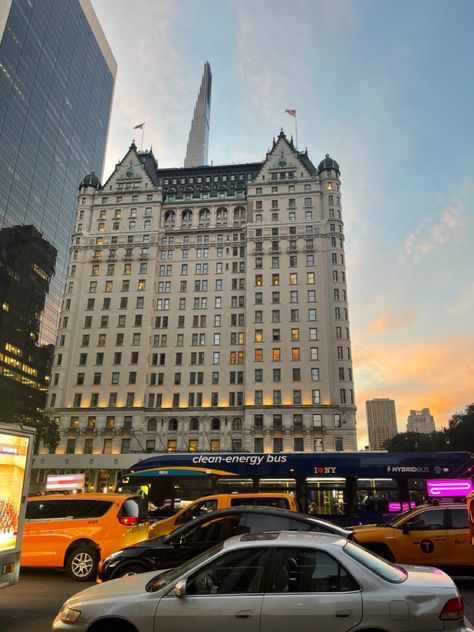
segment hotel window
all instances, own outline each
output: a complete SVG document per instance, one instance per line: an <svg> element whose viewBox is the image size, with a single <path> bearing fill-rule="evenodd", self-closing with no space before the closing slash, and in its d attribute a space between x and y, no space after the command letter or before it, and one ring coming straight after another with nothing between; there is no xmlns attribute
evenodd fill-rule
<svg viewBox="0 0 474 632"><path fill-rule="evenodd" d="M298 264L297 259L297 255L290 255L289 258L289 267L297 267Z"/></svg>
<svg viewBox="0 0 474 632"><path fill-rule="evenodd" d="M323 452L324 450L323 438L314 438L314 451L317 452Z"/></svg>
<svg viewBox="0 0 474 632"><path fill-rule="evenodd" d="M313 308L309 308L311 309L308 309L308 320L311 321L316 321L317 319L317 310Z"/></svg>
<svg viewBox="0 0 474 632"><path fill-rule="evenodd" d="M263 349L261 348L256 348L254 352L255 354L255 361L258 362L262 362L263 360ZM232 354L234 354L237 352L231 352L231 364L235 364L235 362L232 362Z"/></svg>
<svg viewBox="0 0 474 632"><path fill-rule="evenodd" d="M307 297L308 295L307 302L316 302L316 291L314 290L308 290Z"/></svg>
<svg viewBox="0 0 474 632"><path fill-rule="evenodd" d="M307 284L314 284L315 282L315 273L313 272L307 272Z"/></svg>
<svg viewBox="0 0 474 632"><path fill-rule="evenodd" d="M212 364L215 365L219 364L220 362L220 352L213 352L212 357ZM235 364L235 362L232 362L232 354L231 356L231 364Z"/></svg>
<svg viewBox="0 0 474 632"><path fill-rule="evenodd" d="M275 382L280 382L281 380L281 369L277 368L274 368L272 371L272 381Z"/></svg>
<svg viewBox="0 0 474 632"><path fill-rule="evenodd" d="M280 437L275 437L273 440L273 452L278 453L283 451L283 439Z"/></svg>
<svg viewBox="0 0 474 632"><path fill-rule="evenodd" d="M312 392L312 403L315 404L320 404L320 390L318 389L313 389Z"/></svg>
<svg viewBox="0 0 474 632"><path fill-rule="evenodd" d="M293 390L293 404L297 405L301 404L301 390Z"/></svg>
<svg viewBox="0 0 474 632"><path fill-rule="evenodd" d="M281 302L280 301L280 292L272 292L272 301L271 301L273 304Z"/></svg>
<svg viewBox="0 0 474 632"><path fill-rule="evenodd" d="M262 286L263 284L263 276L260 274L256 275L255 276L255 286Z"/></svg>
<svg viewBox="0 0 474 632"><path fill-rule="evenodd" d="M280 284L280 275L278 274L272 274L272 285L275 286L279 286Z"/></svg>
<svg viewBox="0 0 474 632"><path fill-rule="evenodd" d="M344 389L340 389L340 402L342 403L346 403L346 390Z"/></svg>
<svg viewBox="0 0 474 632"><path fill-rule="evenodd" d="M293 322L299 322L299 310L297 309L291 309L290 312L290 321Z"/></svg>
<svg viewBox="0 0 474 632"><path fill-rule="evenodd" d="M255 330L255 334L254 341L257 342L261 342L263 339L263 330L259 329L260 330Z"/></svg>
<svg viewBox="0 0 474 632"><path fill-rule="evenodd" d="M292 328L291 331L291 335L290 337L292 341L299 341L300 337L298 328Z"/></svg>
<svg viewBox="0 0 474 632"><path fill-rule="evenodd" d="M298 303L298 291L296 290L291 290L290 293L290 303Z"/></svg>
<svg viewBox="0 0 474 632"><path fill-rule="evenodd" d="M313 427L316 428L321 428L323 424L322 423L322 415L320 414L313 413L312 417L313 419Z"/></svg>
<svg viewBox="0 0 474 632"><path fill-rule="evenodd" d="M254 381L257 382L262 382L263 380L263 370L261 369L255 369L254 374Z"/></svg>
<svg viewBox="0 0 474 632"><path fill-rule="evenodd" d="M312 381L319 381L320 379L320 372L319 368L311 368L311 377Z"/></svg>
<svg viewBox="0 0 474 632"><path fill-rule="evenodd" d="M292 348L291 351L292 361L299 361L300 359L300 348Z"/></svg>
<svg viewBox="0 0 474 632"><path fill-rule="evenodd" d="M297 285L298 283L298 277L297 273L290 273L289 279L290 285Z"/></svg>
<svg viewBox="0 0 474 632"><path fill-rule="evenodd" d="M292 380L296 382L302 381L301 380L301 369L299 368L293 368L292 371Z"/></svg>
<svg viewBox="0 0 474 632"><path fill-rule="evenodd" d="M277 362L281 361L281 349L279 348L276 348L272 349L272 361L276 361ZM263 355L263 350L262 353Z"/></svg>
<svg viewBox="0 0 474 632"><path fill-rule="evenodd" d="M314 255L312 254L307 254L306 257L306 265L309 266L314 266Z"/></svg>
<svg viewBox="0 0 474 632"><path fill-rule="evenodd" d="M311 347L310 350L310 360L318 360L319 358L318 348L316 347Z"/></svg>
<svg viewBox="0 0 474 632"><path fill-rule="evenodd" d="M281 405L281 391L279 390L274 390L273 393L273 404L276 405Z"/></svg>
<svg viewBox="0 0 474 632"><path fill-rule="evenodd" d="M272 332L272 340L275 341L280 341L280 329L273 329Z"/></svg>
<svg viewBox="0 0 474 632"><path fill-rule="evenodd" d="M259 405L263 404L263 391L261 390L256 390L254 393L254 401L255 405Z"/></svg>

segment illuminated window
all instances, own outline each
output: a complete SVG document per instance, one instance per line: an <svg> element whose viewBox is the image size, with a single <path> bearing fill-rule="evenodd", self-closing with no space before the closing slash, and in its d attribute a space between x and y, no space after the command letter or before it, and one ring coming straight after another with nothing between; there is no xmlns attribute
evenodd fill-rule
<svg viewBox="0 0 474 632"><path fill-rule="evenodd" d="M263 349L261 348L256 348L255 351L255 360L256 362L260 362L263 361ZM235 353L234 351L233 353ZM232 365L232 362L231 363Z"/></svg>
<svg viewBox="0 0 474 632"><path fill-rule="evenodd" d="M272 274L272 285L275 286L279 286L280 284L280 275L278 274Z"/></svg>
<svg viewBox="0 0 474 632"><path fill-rule="evenodd" d="M320 373L319 368L312 368L311 371L311 377L312 381L319 381L320 377Z"/></svg>
<svg viewBox="0 0 474 632"><path fill-rule="evenodd" d="M299 361L300 359L300 348L292 348L291 353L293 362L294 361Z"/></svg>
<svg viewBox="0 0 474 632"><path fill-rule="evenodd" d="M199 448L199 440L197 439L190 439L189 442L189 452L196 452Z"/></svg>
<svg viewBox="0 0 474 632"><path fill-rule="evenodd" d="M145 279L139 279L137 288L139 291L144 290L145 290L146 284L146 283Z"/></svg>
<svg viewBox="0 0 474 632"><path fill-rule="evenodd" d="M280 361L281 359L281 349L279 348L274 348L272 351L272 360L275 361Z"/></svg>
<svg viewBox="0 0 474 632"><path fill-rule="evenodd" d="M297 273L291 273L290 276L290 285L297 285L298 283L298 277Z"/></svg>
<svg viewBox="0 0 474 632"><path fill-rule="evenodd" d="M167 452L176 452L177 446L177 441L174 439L169 439L167 442Z"/></svg>
<svg viewBox="0 0 474 632"><path fill-rule="evenodd" d="M111 281L106 281L105 286L105 292L112 292L113 286L113 281L109 280Z"/></svg>
<svg viewBox="0 0 474 632"><path fill-rule="evenodd" d="M315 282L315 273L313 272L307 272L307 284L314 284Z"/></svg>
<svg viewBox="0 0 474 632"><path fill-rule="evenodd" d="M261 342L263 339L263 330L255 330L255 341L257 342Z"/></svg>
<svg viewBox="0 0 474 632"><path fill-rule="evenodd" d="M220 451L220 440L218 439L211 439L211 443L210 441L211 447L211 452L215 452Z"/></svg>
<svg viewBox="0 0 474 632"><path fill-rule="evenodd" d="M312 392L312 403L315 404L320 404L320 390L318 389L313 389Z"/></svg>
<svg viewBox="0 0 474 632"><path fill-rule="evenodd" d="M263 278L262 275L258 274L259 275L255 275L255 285L258 286L262 286L263 282Z"/></svg>
<svg viewBox="0 0 474 632"><path fill-rule="evenodd" d="M297 328L292 328L291 331L291 340L293 341L297 341L300 339L299 334L299 329Z"/></svg>

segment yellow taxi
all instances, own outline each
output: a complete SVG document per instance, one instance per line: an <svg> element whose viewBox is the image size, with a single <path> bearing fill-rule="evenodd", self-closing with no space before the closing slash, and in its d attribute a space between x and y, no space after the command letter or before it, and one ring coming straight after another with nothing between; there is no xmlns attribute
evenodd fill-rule
<svg viewBox="0 0 474 632"><path fill-rule="evenodd" d="M154 538L171 533L175 528L210 512L219 509L245 505L275 507L286 509L296 512L298 510L293 493L252 493L230 494L218 494L202 497L196 500L169 518L160 520L150 527L149 538Z"/></svg>
<svg viewBox="0 0 474 632"><path fill-rule="evenodd" d="M100 560L105 558L115 551L124 548L147 538L149 525L147 510L142 497L119 494L99 494L80 493L71 495L57 494L28 498L21 553L21 566L43 566L65 568L71 577L79 581L91 581L96 577Z"/></svg>
<svg viewBox="0 0 474 632"><path fill-rule="evenodd" d="M470 539L467 508L465 504L438 506L421 506L396 516L382 525L360 525L353 527L355 539L366 548L392 561L409 564L418 564L441 567L462 573L474 574L474 549L471 545Z"/></svg>

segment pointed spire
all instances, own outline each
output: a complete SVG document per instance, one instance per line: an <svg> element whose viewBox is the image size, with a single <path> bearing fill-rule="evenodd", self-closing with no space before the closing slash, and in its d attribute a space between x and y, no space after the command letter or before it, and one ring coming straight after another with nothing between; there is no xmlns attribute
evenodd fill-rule
<svg viewBox="0 0 474 632"><path fill-rule="evenodd" d="M208 143L209 137L210 115L212 76L209 61L204 64L204 72L195 108L188 141L186 155L184 162L184 167L193 167L206 165L208 161Z"/></svg>

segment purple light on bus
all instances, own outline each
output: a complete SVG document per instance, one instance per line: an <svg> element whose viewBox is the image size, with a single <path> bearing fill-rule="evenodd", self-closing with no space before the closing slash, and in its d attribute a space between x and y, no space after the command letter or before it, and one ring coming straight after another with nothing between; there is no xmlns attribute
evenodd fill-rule
<svg viewBox="0 0 474 632"><path fill-rule="evenodd" d="M442 479L440 480L427 480L427 489L429 497L465 497L473 491L473 482L469 479Z"/></svg>
<svg viewBox="0 0 474 632"><path fill-rule="evenodd" d="M411 503L405 502L402 503L398 502L389 502L388 504L388 508L389 512L394 513L398 513L402 511L406 511L409 509L415 508L417 503L413 502L409 502Z"/></svg>

